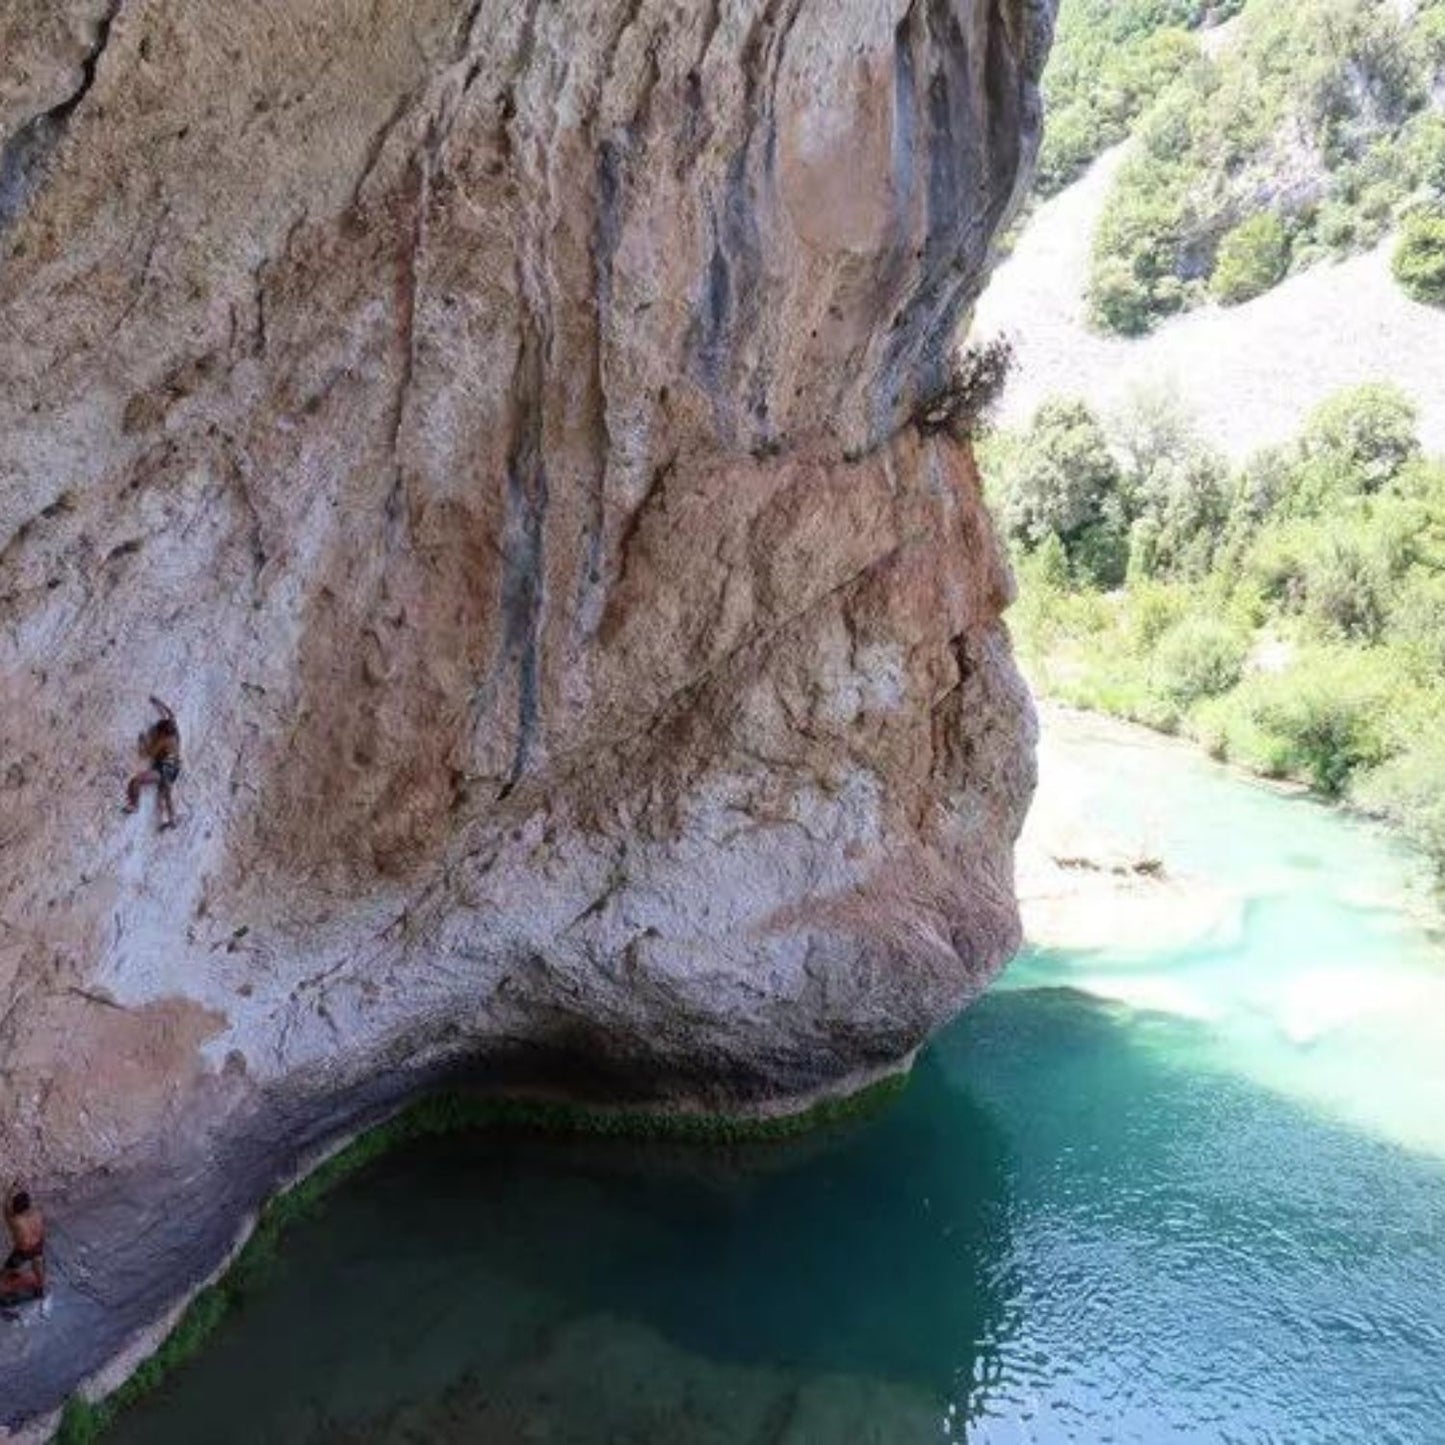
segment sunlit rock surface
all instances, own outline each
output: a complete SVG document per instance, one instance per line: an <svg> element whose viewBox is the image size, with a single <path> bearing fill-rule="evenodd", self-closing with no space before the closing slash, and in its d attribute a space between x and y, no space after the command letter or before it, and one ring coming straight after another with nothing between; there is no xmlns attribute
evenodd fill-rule
<svg viewBox="0 0 1445 1445"><path fill-rule="evenodd" d="M445 1071L610 1100L723 1109L787 1107L894 1067L993 976L1019 939L1010 854L1032 784L1032 719L999 619L1011 589L966 448L909 422L936 390L1038 142L1037 78L1052 22L1049 0L778 0L363 3L359 0L0 0L0 854L0 1161L31 1179L55 1218L56 1311L45 1326L0 1334L0 1419L46 1410L219 1261L255 1201L314 1149ZM177 707L186 745L177 832L118 811L152 690Z"/></svg>

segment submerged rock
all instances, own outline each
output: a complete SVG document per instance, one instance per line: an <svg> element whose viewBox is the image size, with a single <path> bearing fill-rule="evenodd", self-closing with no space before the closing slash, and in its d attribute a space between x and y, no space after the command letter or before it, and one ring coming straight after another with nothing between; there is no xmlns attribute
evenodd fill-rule
<svg viewBox="0 0 1445 1445"><path fill-rule="evenodd" d="M1038 142L1037 78L1052 21L1049 0L902 3L423 0L410 5L20 0L0 21L0 672L4 807L0 822L0 1159L31 1178L55 1221L56 1317L0 1351L0 1415L13 1422L47 1409L218 1262L257 1200L314 1150L445 1073L657 1107L785 1109L895 1067L989 980L1018 943L1011 850L1032 785L1032 716L999 620L1011 590L967 446L911 424L935 395ZM149 691L176 707L185 747L177 832L118 811Z"/></svg>
<svg viewBox="0 0 1445 1445"><path fill-rule="evenodd" d="M542 1336L529 1354L509 1362L502 1381L460 1380L436 1400L405 1407L373 1421L324 1423L315 1431L318 1445L405 1445L422 1440L437 1445L508 1445L521 1441L546 1441L550 1445L585 1445L600 1440L633 1442L637 1445L733 1445L740 1441L770 1441L782 1445L889 1445L940 1438L943 1408L919 1388L858 1375L831 1375L715 1362L673 1346L653 1332L623 1319L584 1315Z"/></svg>

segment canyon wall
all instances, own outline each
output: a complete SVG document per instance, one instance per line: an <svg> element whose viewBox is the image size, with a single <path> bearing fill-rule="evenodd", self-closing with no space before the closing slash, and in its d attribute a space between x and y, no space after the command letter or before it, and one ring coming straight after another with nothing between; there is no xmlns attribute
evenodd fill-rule
<svg viewBox="0 0 1445 1445"><path fill-rule="evenodd" d="M739 1111L790 1108L896 1068L1000 968L1018 942L1011 851L1032 786L1032 715L1000 621L1011 587L966 445L912 423L936 394L1033 158L1052 0L246 0L0 0L0 1170L28 1177L52 1216L56 1305L49 1321L0 1332L0 1422L43 1413L218 1262L246 1214L305 1154L459 1068L482 1082L637 1105ZM119 811L152 691L176 708L185 742L177 829Z"/></svg>

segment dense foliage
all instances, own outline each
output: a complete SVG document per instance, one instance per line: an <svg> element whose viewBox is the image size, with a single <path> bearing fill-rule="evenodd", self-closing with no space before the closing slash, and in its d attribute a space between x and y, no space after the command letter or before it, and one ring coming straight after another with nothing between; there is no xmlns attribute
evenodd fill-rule
<svg viewBox="0 0 1445 1445"><path fill-rule="evenodd" d="M1393 259L1393 272L1405 292L1415 300L1430 304L1445 304L1445 212L1419 212L1407 217Z"/></svg>
<svg viewBox="0 0 1445 1445"><path fill-rule="evenodd" d="M1445 203L1445 119L1429 102L1445 67L1445 0L1426 0L1411 14L1392 0L1249 0L1237 35L1212 58L1197 50L1170 73L1135 128L1136 146L1120 172L1096 235L1089 299L1092 318L1103 329L1133 336L1210 294L1229 304L1267 291L1286 274L1328 255L1343 255L1378 243L1408 210L1415 209L1395 270L1412 294L1434 301L1445 286L1438 207Z"/></svg>
<svg viewBox="0 0 1445 1445"><path fill-rule="evenodd" d="M1236 304L1252 299L1273 287L1287 272L1292 241L1284 225L1272 212L1261 212L1242 222L1227 233L1221 242L1211 278L1211 287L1215 296L1224 304Z"/></svg>
<svg viewBox="0 0 1445 1445"><path fill-rule="evenodd" d="M1139 396L1119 414L1100 420L1078 401L1051 401L1022 432L991 437L983 458L1023 584L1015 623L1021 653L1039 685L1055 697L1196 737L1216 754L1271 776L1298 778L1330 797L1346 797L1401 824L1432 856L1445 873L1445 465L1421 454L1412 403L1392 386L1372 384L1343 393L1321 406L1294 441L1231 469L1197 434L1169 395Z"/></svg>
<svg viewBox="0 0 1445 1445"><path fill-rule="evenodd" d="M1133 121L1170 81L1197 55L1197 44L1189 32L1207 19L1219 21L1238 11L1244 0L1232 0L1212 6L1201 0L1064 0L1058 19L1054 46L1044 82L1048 121L1036 177L1037 189L1046 196L1065 188L1103 150L1125 138Z"/></svg>

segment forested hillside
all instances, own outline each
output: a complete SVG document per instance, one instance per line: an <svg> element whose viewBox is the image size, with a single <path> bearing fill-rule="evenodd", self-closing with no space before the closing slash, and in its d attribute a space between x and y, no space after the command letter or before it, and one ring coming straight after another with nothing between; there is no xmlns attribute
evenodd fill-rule
<svg viewBox="0 0 1445 1445"><path fill-rule="evenodd" d="M1302 268L1370 248L1399 226L1394 274L1417 301L1445 302L1445 117L1439 109L1445 60L1445 0L1248 0L1226 43L1205 47L1176 25L1198 7L1143 3L1106 9L1133 22L1112 55L1092 57L1072 28L1093 0L1074 1L1050 93L1059 96L1041 182L1046 189L1073 176L1096 147L1128 132L1126 112L1139 115L1129 156L1120 170L1096 234L1088 296L1091 319L1102 330L1130 336L1146 332L1162 318L1210 299L1229 305L1251 300ZM1095 118L1077 95L1094 94Z"/></svg>
<svg viewBox="0 0 1445 1445"><path fill-rule="evenodd" d="M1202 0L1064 0L1058 17L1054 49L1045 78L1048 123L1036 173L1036 189L1043 197L1055 194L1080 176L1091 159L1127 136L1134 121L1160 93L1203 54L1194 33L1206 24L1217 25L1239 12L1245 0L1226 0L1213 6Z"/></svg>

